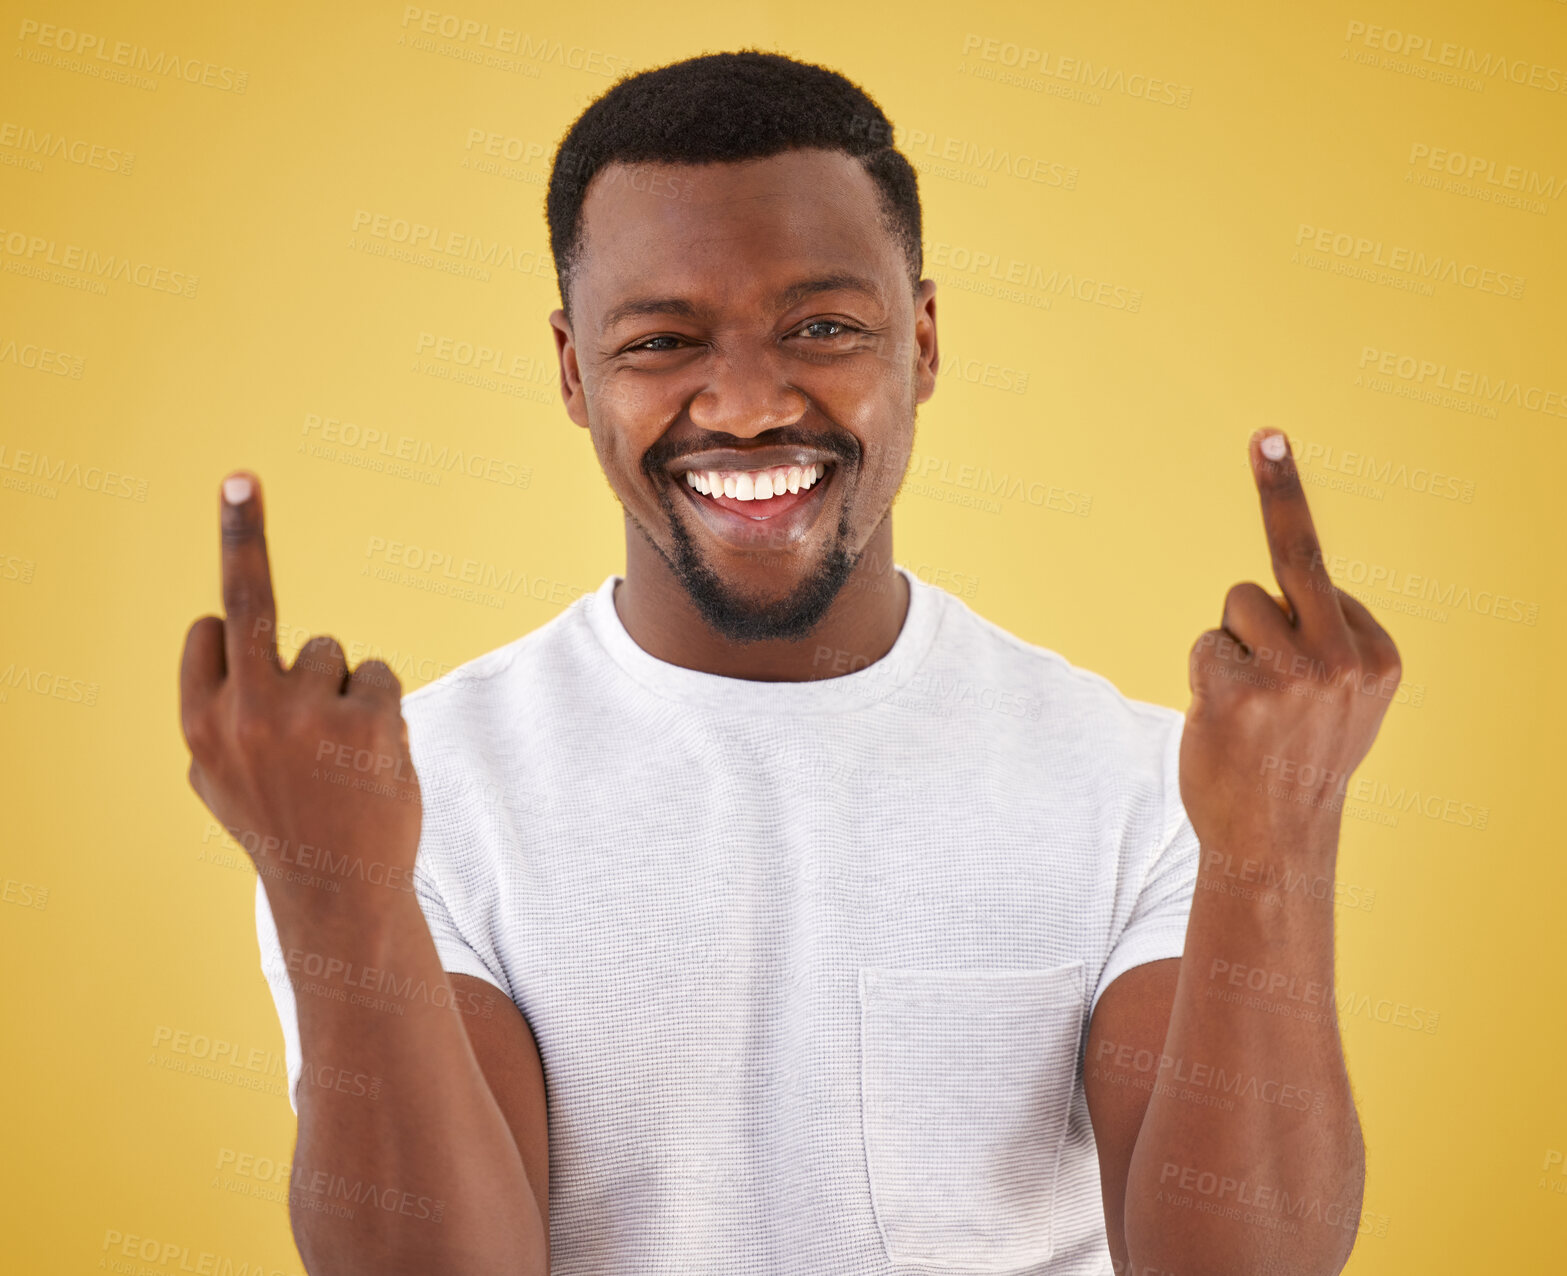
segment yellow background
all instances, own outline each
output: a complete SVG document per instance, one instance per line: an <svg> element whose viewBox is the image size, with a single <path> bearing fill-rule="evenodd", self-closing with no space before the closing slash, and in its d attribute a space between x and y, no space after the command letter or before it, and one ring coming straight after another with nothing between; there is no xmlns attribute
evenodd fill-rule
<svg viewBox="0 0 1567 1276"><path fill-rule="evenodd" d="M0 932L7 1030L0 1075L9 1113L0 1178L7 1272L95 1270L114 1232L297 1273L282 1184L232 1176L237 1155L289 1159L294 1123L281 1083L281 1033L257 962L251 870L187 788L176 700L177 655L191 619L217 609L217 481L237 465L262 475L285 646L332 631L357 661L378 648L411 688L542 623L624 563L622 520L585 437L560 410L546 315L558 302L548 267L471 278L385 255L354 227L362 212L482 237L547 263L543 197L553 144L612 76L706 51L759 45L839 68L880 101L919 173L946 368L919 421L917 466L896 508L896 556L1010 630L1112 678L1127 694L1184 708L1186 653L1235 580L1269 578L1244 443L1259 424L1285 427L1306 459L1321 538L1347 588L1375 569L1394 579L1374 608L1401 645L1407 684L1362 772L1374 793L1345 819L1339 877L1363 906L1337 910L1340 988L1373 1007L1342 1020L1368 1148L1367 1220L1352 1273L1556 1271L1567 1243L1561 929L1562 504L1567 176L1567 96L1492 76L1452 85L1411 73L1365 34L1381 27L1567 73L1567 4L1362 3L844 6L749 4L510 6L474 0L431 12L526 33L512 66L486 65L479 40L423 35L401 5L19 5L4 3L0 33L0 246L0 518L0 705L5 801ZM1413 290L1320 269L1296 257L1302 224L1523 279L1519 298L1448 282ZM196 279L193 297L116 279L97 292L26 272L34 237ZM1419 377L1369 379L1367 348L1554 393L1525 403L1410 398ZM401 473L364 465L380 445L321 447L311 414L489 461L510 483L426 464ZM1536 173L1556 186L1526 207L1464 193L1409 157L1422 145ZM377 540L483 564L514 587L491 602L442 595L392 571ZM124 83L39 40L42 23L179 59ZM960 265L981 253L1075 283L1008 300ZM27 151L27 129L135 155L129 173ZM431 351L442 338L498 349L508 374L471 385ZM209 1078L175 1032L272 1061ZM1121 79L1095 91L1060 76L1061 58L1086 59ZM1184 108L1124 91L1138 74L1181 87ZM998 78L1027 48L1056 73L1018 85ZM1418 576L1458 589L1445 609L1402 593ZM25 451L78 468L30 489ZM1419 490L1431 470L1467 485L1468 501ZM995 156L1047 160L1045 182L1012 173ZM474 130L520 155L486 170ZM1379 1021L1376 1008L1402 1005L1434 1031ZM1107 282L1139 308L1100 304L1082 281Z"/></svg>

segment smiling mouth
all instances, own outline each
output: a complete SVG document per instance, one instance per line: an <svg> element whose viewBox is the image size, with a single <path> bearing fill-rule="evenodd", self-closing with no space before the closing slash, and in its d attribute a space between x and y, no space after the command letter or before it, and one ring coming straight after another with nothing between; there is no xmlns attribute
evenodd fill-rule
<svg viewBox="0 0 1567 1276"><path fill-rule="evenodd" d="M758 469L706 468L683 471L675 477L709 531L734 549L783 548L798 542L815 522L822 506L824 490L833 486L838 465L829 460L797 465L775 465Z"/></svg>
<svg viewBox="0 0 1567 1276"><path fill-rule="evenodd" d="M797 505L825 476L831 466L823 461L805 465L781 465L752 470L711 469L685 471L685 484L714 504L733 512L759 519L771 517Z"/></svg>

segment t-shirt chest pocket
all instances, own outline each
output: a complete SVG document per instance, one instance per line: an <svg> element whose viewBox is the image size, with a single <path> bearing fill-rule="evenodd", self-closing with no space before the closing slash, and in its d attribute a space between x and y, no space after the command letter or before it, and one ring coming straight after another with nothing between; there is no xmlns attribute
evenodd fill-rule
<svg viewBox="0 0 1567 1276"><path fill-rule="evenodd" d="M1053 1219L1060 1159L1073 1094L1084 1007L1084 964L1081 960L1050 969L964 970L861 968L861 1112L872 1203L890 1262L968 1272L1001 1273L1047 1262L1055 1250Z"/></svg>

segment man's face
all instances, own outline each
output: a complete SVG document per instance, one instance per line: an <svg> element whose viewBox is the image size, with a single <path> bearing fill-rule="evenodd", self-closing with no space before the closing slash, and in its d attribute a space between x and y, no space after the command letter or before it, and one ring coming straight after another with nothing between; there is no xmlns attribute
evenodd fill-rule
<svg viewBox="0 0 1567 1276"><path fill-rule="evenodd" d="M573 283L573 325L553 313L570 416L589 430L604 473L632 523L657 551L709 624L734 641L804 637L827 610L891 508L911 454L916 406L932 395L936 362L934 285L928 280L911 296L905 256L883 222L875 185L850 155L819 149L799 149L765 160L703 165L612 165L594 177L583 206L584 253Z"/></svg>

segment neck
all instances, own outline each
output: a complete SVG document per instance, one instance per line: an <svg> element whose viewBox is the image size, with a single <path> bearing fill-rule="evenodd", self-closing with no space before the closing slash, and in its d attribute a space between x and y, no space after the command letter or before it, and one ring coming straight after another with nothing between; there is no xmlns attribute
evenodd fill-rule
<svg viewBox="0 0 1567 1276"><path fill-rule="evenodd" d="M853 572L816 626L802 639L734 643L709 625L659 553L627 520L627 569L614 591L614 605L623 626L640 648L666 663L721 676L758 681L813 681L863 669L886 655L900 634L908 610L908 585L892 563L891 517L884 518L868 542Z"/></svg>

